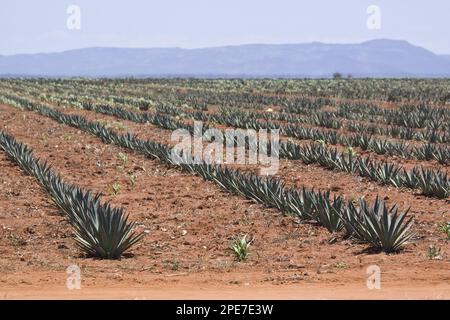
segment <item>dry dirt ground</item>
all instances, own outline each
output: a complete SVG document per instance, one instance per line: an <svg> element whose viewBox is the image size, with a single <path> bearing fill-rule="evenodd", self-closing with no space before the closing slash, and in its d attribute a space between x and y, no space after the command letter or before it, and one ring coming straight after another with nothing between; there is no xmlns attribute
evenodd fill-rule
<svg viewBox="0 0 450 320"><path fill-rule="evenodd" d="M21 111L8 106L0 106L0 128L34 149L35 156L49 160L54 169L67 181L104 194L103 199L124 207L132 220L137 222L137 229L146 232L144 239L119 261L100 260L84 257L74 245L71 228L33 178L27 176L0 151L0 299L28 298L89 299L115 298L132 299L213 299L217 298L300 299L347 299L370 298L396 299L409 298L450 299L450 258L449 241L438 229L438 224L449 219L450 206L448 201L421 197L409 192L379 186L352 176L298 163L285 162L280 171L280 177L293 185L301 184L323 188L330 187L346 197L365 195L370 198L379 193L403 207L411 204L417 237L398 254L387 254L368 250L367 246L340 239L336 241L325 229L282 216L276 211L224 191L214 184L114 146L103 144L99 139L31 112ZM232 237L247 234L254 238L249 261L237 263L229 247ZM135 132L143 137L163 141L168 139L170 132L151 127L124 122L125 130ZM67 268L70 264L81 267L81 290L70 290L66 288ZM366 269L372 265L380 266L381 273L381 289L368 290ZM441 249L440 255L431 260L427 254L430 244ZM93 119L114 120L97 114L76 111ZM120 185L120 192L113 196L111 190L114 183ZM126 164L120 159L119 153L127 154Z"/></svg>

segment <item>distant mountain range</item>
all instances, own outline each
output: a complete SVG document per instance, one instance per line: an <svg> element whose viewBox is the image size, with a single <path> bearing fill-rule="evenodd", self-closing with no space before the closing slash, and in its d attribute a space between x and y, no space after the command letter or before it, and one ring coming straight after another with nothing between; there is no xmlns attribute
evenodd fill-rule
<svg viewBox="0 0 450 320"><path fill-rule="evenodd" d="M338 72L345 76L350 75L354 77L450 77L450 55L438 55L428 50L411 44L405 41L380 39L356 44L328 44L315 42L302 44L255 44L193 49L171 48L88 48L55 53L23 54L7 56L0 56L0 76L85 76L90 77L153 76L234 77L330 77L333 73Z"/></svg>

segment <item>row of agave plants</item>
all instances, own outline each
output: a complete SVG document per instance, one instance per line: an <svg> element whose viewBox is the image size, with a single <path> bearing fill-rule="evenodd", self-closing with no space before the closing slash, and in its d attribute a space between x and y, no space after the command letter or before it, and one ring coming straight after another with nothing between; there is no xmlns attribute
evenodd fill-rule
<svg viewBox="0 0 450 320"><path fill-rule="evenodd" d="M378 125L384 122L377 121L378 119L371 119L371 122L376 122L377 125L369 125L359 122L362 120L367 121L367 119L359 119L359 121L341 120L337 117L337 112L319 111L321 112L306 112L311 114L307 116L297 116L289 113L247 112L244 116L254 117L268 121L282 121L292 123L303 123L335 130L343 128L353 132L375 134L405 140L427 141L433 143L446 143L450 142L450 128L446 128L446 131L439 130L449 123L450 120L446 120L441 117L436 117L431 121L440 122L443 126L429 126L424 130L416 130L415 128L393 124L389 122L384 126Z"/></svg>
<svg viewBox="0 0 450 320"><path fill-rule="evenodd" d="M415 128L423 128L448 130L450 127L448 121L450 114L449 110L444 108L437 108L422 104L410 105L402 105L400 109L392 110L379 107L373 103L369 102L343 102L323 97L311 97L299 96L289 97L245 92L213 91L200 90L182 91L167 90L163 92L163 100L167 101L172 104L182 101L190 105L195 108L204 109L208 104L217 105L223 105L234 108L260 109L275 105L280 106L283 113L307 114L319 112L322 107L327 106L336 106L339 111L331 113L334 118L339 117L350 119L371 121L379 123L392 124L404 127ZM142 92L136 91L136 95L142 96Z"/></svg>
<svg viewBox="0 0 450 320"><path fill-rule="evenodd" d="M299 190L286 187L280 180L270 177L263 177L218 165L180 161L174 157L170 146L150 141L145 141L132 134L119 134L97 122L91 122L78 115L68 115L44 105L37 105L29 101L10 99L14 101L15 105L51 118L57 121L77 128L98 137L105 143L111 143L146 155L200 176L206 180L214 182L226 190L256 201L267 206L276 208L285 214L294 215L303 220L313 222L325 227L331 232L343 231L346 236L368 244L386 252L398 251L404 243L413 237L412 227L412 218L407 218L407 211L400 213L395 205L390 208L378 197L371 206L363 199L358 199L359 205L348 204L341 196L330 197L330 191L316 191L303 188ZM185 158L191 155L178 155Z"/></svg>
<svg viewBox="0 0 450 320"><path fill-rule="evenodd" d="M67 87L60 84L55 88L50 88L47 86L40 87L32 83L26 82L26 87L24 83L13 81L14 85L10 85L0 82L0 89L3 96L13 95L17 92L21 92L21 97L28 97L33 100L41 101L59 106L68 106L76 108L88 108L94 100L96 105L107 105L111 104L135 108L137 110L147 110L152 109L161 114L166 114L179 116L183 115L181 109L167 104L157 104L147 99L124 96L117 96L109 94L105 96L101 96L90 88L86 93L78 86L75 93L74 88ZM186 126L185 123L172 121L177 127L188 129L190 132L192 129ZM151 116L144 122L152 122ZM71 92L68 95L66 91Z"/></svg>
<svg viewBox="0 0 450 320"><path fill-rule="evenodd" d="M323 98L312 98L298 97L284 102L283 113L251 112L245 113L241 111L234 111L241 117L291 122L296 123L307 123L317 126L338 129L344 126L349 130L354 132L376 134L407 140L427 141L431 143L445 143L450 142L450 132L438 130L439 125L430 125L428 129L419 131L407 126L396 125L389 121L394 118L405 119L414 115L431 123L438 122L445 126L449 123L450 112L443 108L435 108L423 106L404 106L397 110L390 110L382 108L370 103L338 103L338 112L328 112L320 111L319 108L326 104L337 104L337 102ZM143 110L147 110L156 104L158 108L163 108L175 115L179 115L183 113L180 108L168 107L178 104L180 100L164 96L164 101L155 102L147 99L124 96L117 96L109 94L102 99L106 103L117 103L131 106ZM80 91L84 90L78 85L75 92L74 87L69 87L58 84L58 92L49 97L49 102L54 102L79 106L80 100ZM368 125L354 121L341 121L336 117L342 117L348 119L355 119L387 124L386 126ZM187 99L190 107L197 108L198 99L193 100ZM95 95L96 101L99 98L93 89L84 88L87 93ZM309 115L300 117L287 112L293 112ZM61 91L71 94L61 97ZM34 91L37 96L43 89ZM84 100L94 100L87 95ZM230 105L225 111L230 112ZM406 150L403 154L410 154ZM201 106L207 106L203 102ZM171 101L169 105L166 100ZM277 102L268 100L273 103Z"/></svg>
<svg viewBox="0 0 450 320"><path fill-rule="evenodd" d="M192 134L203 134L203 132L196 132L199 128L194 126L193 124L180 121L164 114L164 108L158 109L158 113L145 113L137 114L132 112L128 112L128 110L123 108L116 108L113 113L113 109L107 105L99 105L89 102L84 103L77 100L71 100L69 105L73 107L82 108L86 110L93 110L100 113L117 116L122 119L140 123L150 123L159 127L170 130L182 129L186 129ZM15 101L21 101L23 104L26 101L36 101L32 95L28 96L25 94L21 94L20 98L17 94L15 94L4 91L2 93L2 98L4 102L15 105ZM64 102L53 96L49 100L59 105ZM201 129L207 130L210 127L205 123ZM41 101L39 98L37 101ZM32 99L28 100L28 98Z"/></svg>
<svg viewBox="0 0 450 320"><path fill-rule="evenodd" d="M432 143L446 143L450 142L450 115L442 113L447 109L439 108L422 107L422 108L411 106L411 111L385 110L383 108L385 116L381 117L370 114L359 114L343 108L335 112L321 111L319 109L322 105L319 103L308 103L301 107L297 106L283 107L280 113L274 112L244 112L235 106L228 106L224 109L228 111L235 109L235 113L241 111L241 115L269 121L282 121L292 123L300 123L333 129L345 128L350 131L374 134L405 140L426 141ZM188 99L189 107L195 109L199 109L195 103ZM431 110L426 117L421 115L422 111L413 111L415 110ZM199 111L205 111L207 103L201 103L201 107ZM378 125L369 125L359 122L362 121L374 122ZM180 104L175 99L171 99L170 104ZM141 104L129 103L130 105L141 108ZM357 107L364 109L366 105L358 104ZM163 101L158 105L164 105L168 103ZM418 128L425 128L425 130L415 130ZM302 116L294 115L294 111ZM349 104L343 104L339 106L346 106ZM405 110L404 106L399 110ZM385 124L381 127L379 124Z"/></svg>
<svg viewBox="0 0 450 320"><path fill-rule="evenodd" d="M356 113L354 107L341 107L337 113L340 116L349 119L355 119L403 127L415 129L446 130L450 129L449 119L450 121L450 113L449 109L432 107L425 105L402 105L397 109L387 109L376 107L369 107L369 110L364 110L364 113ZM370 111L375 109L379 111Z"/></svg>
<svg viewBox="0 0 450 320"><path fill-rule="evenodd" d="M321 144L314 143L309 146L300 146L289 142L281 144L280 156L286 159L301 160L307 164L316 163L328 169L355 173L382 184L414 189L418 189L426 196L441 198L446 198L450 196L450 181L445 173L438 170L418 168L408 171L400 166L385 162L378 162L366 157L353 156L353 154L340 153L334 149L328 148ZM193 126L160 114L150 113L136 113L124 108L105 105L98 105L91 103L81 103L82 107L86 109L139 123L148 122L165 129L174 129L182 127L193 133ZM355 141L346 142L351 145L357 145L366 150L372 147L380 153L382 149L386 147L386 141L373 141L371 136L354 136ZM435 156L441 147L429 144L420 147L415 147L414 151L419 159L427 159L440 158ZM315 135L312 140L326 140L321 136ZM210 120L209 116L200 118L204 120ZM238 116L236 120L243 124ZM222 121L221 123L230 123Z"/></svg>
<svg viewBox="0 0 450 320"><path fill-rule="evenodd" d="M48 163L35 157L31 149L8 134L0 131L0 147L12 161L16 162L19 167L29 175L34 177L50 196L54 204L64 213L74 230L76 245L89 256L107 259L116 259L141 239L144 234L133 231L135 223L128 221L128 216L124 212L123 208L116 208L107 203L101 203L99 194L95 194L88 190L84 190L78 186L65 182L51 167Z"/></svg>
<svg viewBox="0 0 450 320"><path fill-rule="evenodd" d="M348 130L353 132L374 134L381 135L403 140L407 140L426 141L432 143L446 143L450 142L450 128L446 131L442 131L435 129L429 129L417 131L412 128L391 125L381 126L367 125L359 122L349 121L344 122L338 120L333 112L323 112L314 113L308 116L299 117L284 113L267 113L245 112L228 108L221 108L219 112L223 115L233 115L248 119L256 120L261 119L267 122L274 121L281 121L296 124L296 123L307 124L330 129L339 129L344 127Z"/></svg>
<svg viewBox="0 0 450 320"><path fill-rule="evenodd" d="M136 113L130 112L126 109L120 108L113 108L107 105L96 105L92 103L83 103L82 105L84 109L101 113L106 114L113 115L122 119L132 121L138 123L149 123L169 130L184 129L188 130L192 134L198 134L202 135L204 133L197 131L203 129L207 130L210 127L206 124L201 128L195 126L191 123L188 123L174 119L172 117L159 113L142 113L138 114Z"/></svg>
<svg viewBox="0 0 450 320"><path fill-rule="evenodd" d="M336 102L320 102L325 99L297 98L281 108L281 112L264 112L248 111L244 115L266 120L273 120L297 123L305 123L332 129L349 128L354 128L367 129L377 134L401 138L411 140L426 140L432 142L450 142L449 125L450 114L447 109L422 106L403 106L396 110L383 109L371 104L339 103L337 111L321 111L320 108L329 104L336 104ZM358 121L374 122L387 125L389 127L369 126ZM234 109L244 113L239 107L227 105L226 110ZM426 132L413 130L417 128L427 128ZM172 104L177 102L172 99ZM192 104L188 106L196 106Z"/></svg>
<svg viewBox="0 0 450 320"><path fill-rule="evenodd" d="M351 132L364 133L374 135L381 135L403 140L408 140L423 141L431 143L450 143L450 132L448 131L444 132L432 129L429 129L418 131L411 128L407 128L399 126L388 126L366 125L360 123L354 122L348 122L346 125L346 129Z"/></svg>
<svg viewBox="0 0 450 320"><path fill-rule="evenodd" d="M356 173L362 176L386 185L392 185L396 187L405 187L413 189L420 189L422 193L427 196L441 198L446 198L450 196L450 180L445 173L437 170L420 168L415 168L409 171L399 166L385 162L379 163L367 157L354 156L351 151L347 153L343 152L339 153L336 149L328 148L322 143L311 143L310 145L300 146L294 143L288 141L280 144L280 157L293 160L301 160L307 164L316 163L324 167L332 170L336 169L350 173ZM84 104L84 108L100 113L114 116L121 119L141 123L145 123L147 118L156 119L162 115L146 113L135 113L128 109L104 105ZM166 120L165 122L154 120L150 121L155 125L165 129L171 129L174 127L170 123L170 118L162 117Z"/></svg>
<svg viewBox="0 0 450 320"><path fill-rule="evenodd" d="M309 146L299 146L291 142L281 143L280 156L285 159L300 160L307 164L316 163L328 169L355 173L382 184L421 190L422 194L432 197L443 198L450 196L450 182L446 174L437 170L418 168L408 171L399 166L385 162L380 163L365 157L353 156L353 154L340 153L335 149L327 148L323 144L313 143ZM156 108L157 113L135 113L128 109L106 105L99 105L88 102L80 105L85 109L139 123L150 123L165 129L187 128L192 134L194 130L192 124L187 124L161 114L167 112L173 114L174 107ZM373 141L371 136L364 135L362 136L354 136L356 142L350 141L349 145L357 145L366 150L372 147L377 153L382 154L381 150L386 147L386 141ZM414 151L418 158L430 160L434 158L439 146L428 144L421 147L415 147ZM204 116L201 120L210 120L210 116ZM321 140L321 136L315 136L313 140Z"/></svg>
<svg viewBox="0 0 450 320"><path fill-rule="evenodd" d="M71 81L50 80L34 81L11 80L11 84L18 85L25 84L30 87L38 83L37 88L53 86L60 92L64 91L79 95L81 91L99 93L102 88L108 88L107 92L117 91L121 94L109 97L117 99L117 102L134 104L141 98L146 96L152 100L161 97L162 101L169 101L172 105L182 101L191 104L194 108L198 102L203 106L208 104L223 105L230 107L247 107L251 109L260 109L275 105L281 106L285 112L306 114L310 111L317 111L324 106L330 105L338 107L336 115L349 119L374 120L378 123L387 122L373 116L380 116L386 120L390 119L395 123L402 125L402 121L412 113L417 115L419 121L412 121L412 127L423 127L427 121L439 120L445 125L441 120L448 119L450 115L450 110L443 108L435 108L428 105L420 104L403 105L400 109L392 110L379 107L372 102L341 101L322 97L286 96L263 94L252 92L238 92L206 90L190 90L178 91L170 86L164 89L158 88L157 94L149 95L138 81L135 89L131 86L124 89L123 83L112 81L77 81L75 87ZM122 90L140 98L124 97ZM393 119L397 114L399 121ZM366 114L370 118L364 118Z"/></svg>
<svg viewBox="0 0 450 320"><path fill-rule="evenodd" d="M309 140L322 141L334 145L342 145L361 148L363 150L370 150L380 155L397 156L422 160L436 160L442 164L450 164L450 148L444 145L440 145L429 143L411 147L408 143L391 141L384 139L377 138L368 134L341 134L336 131L326 130L290 124L286 125L268 121L263 123L253 117L249 117L242 114L229 111L221 114L207 114L199 112L195 112L190 114L194 119L203 121L214 122L233 127L246 129L279 128L281 133L286 136L304 140Z"/></svg>
<svg viewBox="0 0 450 320"><path fill-rule="evenodd" d="M281 150L279 156L290 159L299 159L308 164L318 163L319 165L332 170L338 170L350 173L354 173L385 185L391 185L398 188L403 187L414 189L419 189L423 195L431 197L444 198L450 197L450 180L446 173L431 169L420 167L416 167L409 171L400 166L386 162L379 162L372 160L368 157L355 156L351 150L348 152L339 152L334 148L329 148L320 143L312 143L309 145L301 146L288 142L280 144Z"/></svg>
<svg viewBox="0 0 450 320"><path fill-rule="evenodd" d="M145 89L158 88L165 88L169 90L175 87L191 94L197 91L209 93L211 98L218 93L225 93L230 95L230 99L238 100L242 96L250 94L261 99L274 96L279 97L305 95L303 96L331 97L336 98L393 101L397 102L408 101L439 103L445 103L450 99L448 79L354 79L350 81L342 80L310 79L270 79L256 80L230 79L211 80L189 79L130 79L125 82L136 85L142 85ZM101 85L110 83L110 81L100 81L94 82ZM124 82L118 81L118 85Z"/></svg>
<svg viewBox="0 0 450 320"><path fill-rule="evenodd" d="M392 110L381 108L372 103L337 102L327 98L298 97L287 99L283 97L263 95L259 97L248 93L242 95L238 101L230 100L230 94L226 92L214 94L213 98L202 100L203 92L196 95L188 94L184 92L176 92L170 91L165 93L159 104L178 104L181 100L194 109L205 110L208 104L226 105L227 109L232 108L260 109L264 106L282 105L282 113L255 113L255 116L268 120L280 120L284 121L308 123L329 128L339 129L345 124L339 118L369 121L393 126L388 129L378 126L378 134L396 137L403 137L418 140L426 140L432 142L450 142L449 132L439 132L438 129L449 130L449 124L450 112L443 108L437 108L421 105L403 106L397 110ZM112 102L125 103L146 110L150 104L149 100L109 96ZM319 109L327 105L337 106L338 112L324 112ZM348 126L363 126L375 131L374 126L365 126L357 122L351 122ZM426 132L410 130L414 128L429 128ZM291 114L296 114L309 115L306 117L299 117ZM139 96L139 90L135 93ZM396 135L397 130L401 133Z"/></svg>
<svg viewBox="0 0 450 320"><path fill-rule="evenodd" d="M417 106L402 106L400 109L392 110L381 108L371 103L345 103L333 101L325 98L312 98L301 97L281 102L281 113L254 112L254 116L267 120L275 120L293 122L307 123L328 128L338 129L344 127L356 128L377 134L389 136L396 138L412 140L423 140L431 142L438 142L442 143L450 141L450 120L450 112L444 108L435 108L421 105ZM351 121L348 119L373 122L389 125L388 127L374 126L365 125L359 122ZM327 105L336 105L339 111L333 112L328 112L320 111L320 108ZM196 99L186 99L190 106L195 106ZM243 106L236 104L230 105L227 104L227 109L234 108ZM276 105L278 101L270 101L267 105ZM422 131L416 131L415 128L425 128L428 130ZM292 114L299 114L303 115L301 118ZM261 105L253 107L261 110ZM224 105L224 101L220 102L216 104ZM176 103L176 99L172 99L172 103ZM339 119L343 117L346 121ZM207 104L203 101L202 105Z"/></svg>
<svg viewBox="0 0 450 320"><path fill-rule="evenodd" d="M329 131L306 127L291 125L281 126L282 133L286 135L301 139L308 139L324 141L333 145L340 144L355 147L359 147L363 150L370 150L381 155L400 156L406 158L411 158L421 160L436 160L442 164L446 164L450 163L450 149L446 146L429 143L411 147L407 142L395 142L384 139L378 139L369 134L348 135L340 134L334 131ZM187 112L172 105L160 104L153 107L155 112L180 117L185 116L198 120L216 122L222 124L240 128L247 128L258 129L262 127L269 127L274 128L278 124L270 123L261 123L256 120L258 118L253 114L238 112L233 112L228 110L222 109L221 114L206 114L202 112ZM382 134L384 130L391 131L393 135L402 136L409 139L415 138L419 135L429 141L437 141L446 140L447 135L439 133L435 131L426 131L416 132L410 129L401 128L397 132L395 127L387 128L382 127L378 128L376 132L371 132L369 128L363 127L355 127L350 130L360 133ZM53 100L59 103L68 102L73 106L85 108L89 108L90 102L80 102L79 98L74 97L69 101L65 100L61 101L52 95ZM155 123L154 115L150 114L145 114L144 116L134 120L135 116L129 116L126 120ZM178 121L171 121L174 123L170 126L166 125L165 129L186 128L190 130L184 122ZM135 100L133 105L138 108L149 103L144 100ZM113 99L119 103L130 104L130 99ZM156 122L160 122L164 120L159 121L160 118L156 118Z"/></svg>
<svg viewBox="0 0 450 320"><path fill-rule="evenodd" d="M99 79L83 82L91 86L106 87L111 85L116 88L127 87L140 87L140 92L147 92L156 88L163 94L173 93L174 89L183 89L175 93L180 96L188 96L206 101L210 104L220 104L219 99L223 102L247 103L260 104L266 103L273 104L272 102L282 103L300 95L308 97L314 96L325 99L329 97L343 99L379 100L401 102L405 101L412 102L420 102L434 104L443 104L450 99L448 79L425 80L363 79L348 81L319 80L223 80L175 79L123 79L117 80ZM286 86L292 88L286 90ZM279 88L283 88L280 92Z"/></svg>
<svg viewBox="0 0 450 320"><path fill-rule="evenodd" d="M290 114L304 114L319 115L323 113L335 121L326 123L322 125L336 129L343 127L344 123L343 119L369 122L373 122L379 124L393 125L404 128L417 129L442 130L450 130L450 111L445 108L440 108L423 105L402 105L397 109L392 109L380 108L372 103L338 102L330 103L337 108L337 111L329 112L320 111L320 108L330 104L315 105L312 109L310 103L300 100L300 104L286 107L282 107L281 111L287 119L286 121L296 121L296 119L287 117Z"/></svg>

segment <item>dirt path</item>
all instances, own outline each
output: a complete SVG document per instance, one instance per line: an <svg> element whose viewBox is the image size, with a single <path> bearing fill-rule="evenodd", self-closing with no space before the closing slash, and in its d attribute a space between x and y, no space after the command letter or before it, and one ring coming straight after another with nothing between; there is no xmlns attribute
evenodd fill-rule
<svg viewBox="0 0 450 320"><path fill-rule="evenodd" d="M283 299L288 300L311 299L389 299L393 300L402 299L450 299L450 285L443 285L421 286L412 287L404 285L385 286L380 289L374 289L370 290L361 286L351 285L327 285L291 284L280 286L267 285L224 287L211 286L193 287L188 284L181 284L162 287L158 286L147 288L131 287L83 288L76 290L69 290L63 287L36 289L28 288L0 289L0 299L121 299L144 300L159 299L170 300L174 299L189 300L209 300L213 299L228 300L250 300L254 299L263 300L274 300Z"/></svg>

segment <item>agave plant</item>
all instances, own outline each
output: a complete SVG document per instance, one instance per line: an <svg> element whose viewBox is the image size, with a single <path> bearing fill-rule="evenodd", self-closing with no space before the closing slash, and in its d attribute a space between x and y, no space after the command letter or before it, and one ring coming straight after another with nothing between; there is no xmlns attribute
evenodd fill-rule
<svg viewBox="0 0 450 320"><path fill-rule="evenodd" d="M403 172L400 174L400 178L401 180L400 185L413 189L417 188L418 186L418 181L417 174L415 170L408 171L404 169L403 168Z"/></svg>
<svg viewBox="0 0 450 320"><path fill-rule="evenodd" d="M436 147L434 154L434 158L441 164L445 165L446 164L450 164L450 149L448 148L440 147Z"/></svg>
<svg viewBox="0 0 450 320"><path fill-rule="evenodd" d="M108 204L100 204L97 196L85 195L88 201L88 206L85 205L81 208L85 209L77 215L81 218L71 224L75 227L75 233L77 245L84 251L90 255L108 259L117 259L127 250L143 238L143 233L136 234L133 230L134 223L128 223L128 215L125 215L122 208L113 208Z"/></svg>
<svg viewBox="0 0 450 320"><path fill-rule="evenodd" d="M317 221L315 212L315 208L314 204L315 194L314 190L308 190L304 187L299 190L284 190L284 197L286 200L286 212L292 212L302 220L311 221Z"/></svg>
<svg viewBox="0 0 450 320"><path fill-rule="evenodd" d="M376 167L375 172L377 179L377 180L383 184L390 184L396 186L394 187L398 187L401 182L399 175L402 171L401 172L402 168L395 165L395 164L386 162L381 164Z"/></svg>
<svg viewBox="0 0 450 320"><path fill-rule="evenodd" d="M420 189L424 195L441 198L446 198L450 196L450 181L448 178L446 173L441 172L437 172L430 169L420 168L413 169L417 179L417 185Z"/></svg>
<svg viewBox="0 0 450 320"><path fill-rule="evenodd" d="M414 147L412 151L416 158L420 160L431 160L435 158L435 147L433 144L429 143L419 147Z"/></svg>
<svg viewBox="0 0 450 320"><path fill-rule="evenodd" d="M389 209L384 202L377 197L372 207L369 207L364 200L359 200L359 208L352 204L348 205L346 213L340 215L343 221L346 233L358 239L369 243L374 247L382 250L388 253L398 251L404 243L410 240L414 235L411 230L412 218L407 219L407 214L409 209L402 213L398 213L398 207L395 205Z"/></svg>
<svg viewBox="0 0 450 320"><path fill-rule="evenodd" d="M352 152L348 152L348 155L342 155L339 159L338 165L339 169L349 173L353 173L357 172L359 168L358 165L358 158L355 158L354 153L354 151L350 151Z"/></svg>
<svg viewBox="0 0 450 320"><path fill-rule="evenodd" d="M371 149L376 153L382 155L388 153L391 149L391 144L389 141L385 140L373 140L370 146Z"/></svg>
<svg viewBox="0 0 450 320"><path fill-rule="evenodd" d="M367 150L371 147L373 139L372 138L370 135L366 135L364 134L362 135L350 136L347 140L345 144L352 146L359 147L363 150Z"/></svg>
<svg viewBox="0 0 450 320"><path fill-rule="evenodd" d="M338 197L334 197L333 201L330 201L330 196L329 192L324 192L316 195L313 199L314 210L313 215L316 221L321 225L325 227L328 231L333 232L337 232L343 229L344 225L340 216L341 213L344 208L344 202L342 198Z"/></svg>
<svg viewBox="0 0 450 320"><path fill-rule="evenodd" d="M393 142L390 144L390 148L388 151L389 155L397 155L403 157L407 157L410 153L409 144L406 142L403 141L399 142Z"/></svg>

